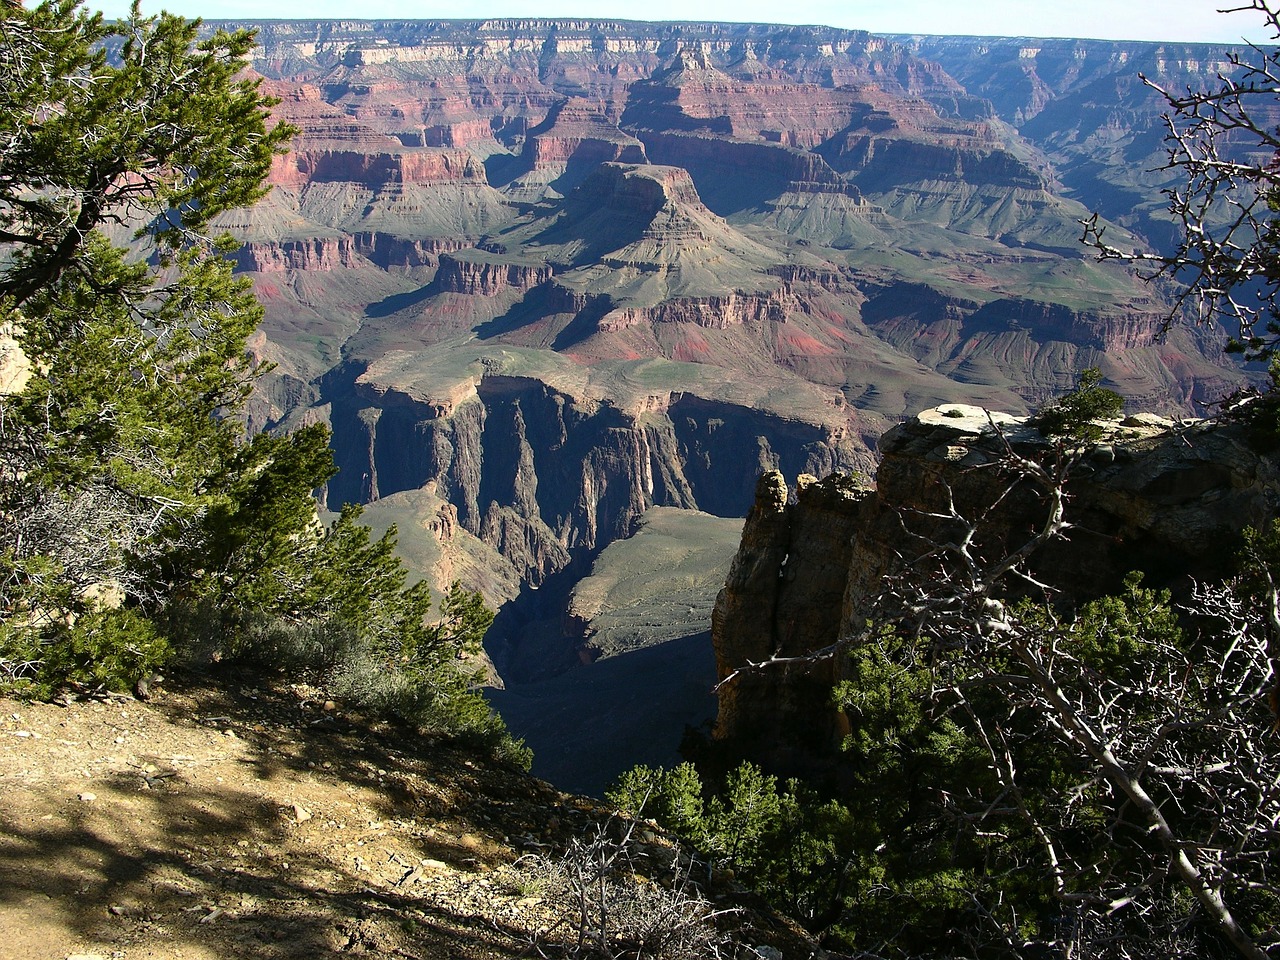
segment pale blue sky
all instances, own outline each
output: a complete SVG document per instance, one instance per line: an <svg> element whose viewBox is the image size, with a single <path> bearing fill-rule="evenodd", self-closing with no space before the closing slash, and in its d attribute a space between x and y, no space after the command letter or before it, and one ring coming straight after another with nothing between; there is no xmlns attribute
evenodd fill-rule
<svg viewBox="0 0 1280 960"><path fill-rule="evenodd" d="M166 9L190 17L243 19L256 18L355 18L364 19L537 17L614 18L654 20L715 20L822 24L880 32L1053 37L1078 37L1239 43L1242 38L1265 43L1271 39L1259 12L1218 13L1219 8L1248 5L1246 0L975 0L795 0L789 3L760 0L648 0L642 3L616 0L304 0L143 0L144 14ZM116 16L128 10L129 0L88 0L89 5Z"/></svg>

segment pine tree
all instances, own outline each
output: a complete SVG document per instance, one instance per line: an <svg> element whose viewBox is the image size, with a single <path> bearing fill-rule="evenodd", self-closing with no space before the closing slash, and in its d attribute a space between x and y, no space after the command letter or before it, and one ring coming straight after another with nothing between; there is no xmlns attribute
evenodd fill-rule
<svg viewBox="0 0 1280 960"><path fill-rule="evenodd" d="M9 5L0 12L0 328L14 331L32 373L0 406L0 687L46 695L63 686L127 688L185 645L268 665L315 669L360 704L441 729L478 733L524 763L528 753L505 737L459 658L475 651L493 616L480 597L455 583L430 621L431 595L425 584L407 585L392 531L375 542L350 506L326 529L312 494L335 473L326 428L314 425L287 436L244 437L237 414L261 372L245 349L263 314L246 281L232 275L230 238L212 233L219 213L257 201L273 158L294 131L269 121L270 101L242 71L254 37L248 30L199 38L198 24L168 14L109 23L70 0L50 0L31 9Z"/></svg>

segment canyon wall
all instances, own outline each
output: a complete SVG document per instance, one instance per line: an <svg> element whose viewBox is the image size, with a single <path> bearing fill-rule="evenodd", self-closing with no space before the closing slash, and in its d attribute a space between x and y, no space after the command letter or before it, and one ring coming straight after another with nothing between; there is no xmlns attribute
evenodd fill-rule
<svg viewBox="0 0 1280 960"><path fill-rule="evenodd" d="M483 376L457 405L433 403L393 392L380 392L354 376L344 390L331 383L331 422L340 473L328 486L328 503L371 502L405 491L427 489L454 508L458 525L492 546L511 562L525 582L535 587L576 559L584 562L613 540L628 537L647 508L655 505L697 510L723 517L741 517L750 508L756 476L767 470L826 473L868 467L870 457L860 444L815 425L686 394L657 398L640 414L556 390L537 378L497 375Z"/></svg>
<svg viewBox="0 0 1280 960"><path fill-rule="evenodd" d="M253 355L274 366L250 403L249 429L285 430L317 420L330 424L339 472L324 494L330 507L355 500L400 526L405 552L471 551L423 563L432 570L472 571L501 600L521 589L531 616L552 622L590 560L655 504L742 518L753 507L755 479L763 470L820 477L872 468L882 432L917 409L961 400L1022 413L1071 387L1079 368L1099 366L1110 386L1161 414L1196 414L1249 376L1221 354L1220 333L1177 326L1160 337L1169 309L1161 291L1079 249L1079 222L1105 198L1116 241L1147 243L1126 228L1154 223L1149 194L1113 190L1127 165L1106 144L1151 126L1150 104L1107 103L1103 83L1141 50L1087 46L1079 78L1050 42L1033 57L974 40L965 48L821 27L561 19L264 21L251 67L299 135L273 166L265 199L220 221L244 243L235 261L266 309ZM1221 54L1165 56L1177 77L1198 78ZM1095 104L1065 137L1048 129L1063 104ZM832 525L852 490L811 485ZM783 635L803 635L808 601L781 608ZM524 621L503 626L513 645L528 635Z"/></svg>

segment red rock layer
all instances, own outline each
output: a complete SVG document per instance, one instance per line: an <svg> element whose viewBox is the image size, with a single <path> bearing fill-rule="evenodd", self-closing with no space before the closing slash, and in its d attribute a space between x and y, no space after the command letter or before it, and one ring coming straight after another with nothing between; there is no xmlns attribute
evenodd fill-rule
<svg viewBox="0 0 1280 960"><path fill-rule="evenodd" d="M447 254L440 257L439 270L434 281L441 292L457 293L490 297L506 289L527 290L551 279L552 269L549 265L534 266L507 264L453 258Z"/></svg>

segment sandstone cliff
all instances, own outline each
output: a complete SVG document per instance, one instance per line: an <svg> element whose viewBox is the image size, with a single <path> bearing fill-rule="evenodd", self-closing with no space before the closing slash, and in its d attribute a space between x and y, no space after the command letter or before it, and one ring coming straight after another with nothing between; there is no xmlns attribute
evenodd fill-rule
<svg viewBox="0 0 1280 960"><path fill-rule="evenodd" d="M744 516L751 504L753 479L764 469L824 473L863 466L870 461L862 445L825 428L756 411L747 407L683 394L656 398L641 410L631 410L557 390L538 378L486 373L454 399L431 398L386 388L375 372L359 372L341 393L335 384L330 416L341 473L328 486L329 503L374 501L404 491L427 489L456 509L457 524L503 554L526 582L536 586L574 561L588 559L613 540L630 536L643 513L652 505L698 509L724 517Z"/></svg>
<svg viewBox="0 0 1280 960"><path fill-rule="evenodd" d="M980 543L992 555L1023 543L1046 509L1033 490L1021 487L992 510L1007 479L998 469L1005 437L1024 455L1052 457L1052 444L1019 418L962 405L946 405L924 412L886 433L880 447L883 458L873 487L835 476L820 483L801 477L793 500L780 473L762 475L739 549L713 614L713 637L720 678L771 659L803 658L798 662L739 673L721 688L716 737L758 745L759 753L807 746L817 753L837 747L844 728L830 701L830 688L840 673L840 658L802 660L855 634L884 579L925 552L928 540L950 536L947 522L932 518L954 505L960 514L973 518L985 515ZM1032 572L1054 587L1057 602L1078 602L1115 590L1127 571L1142 570L1149 585L1185 588L1191 580L1226 576L1243 527L1264 525L1280 511L1280 462L1252 446L1243 425L1206 421L1182 423L1141 415L1106 424L1106 438L1087 449L1069 481L1069 537L1050 543L1032 559Z"/></svg>

